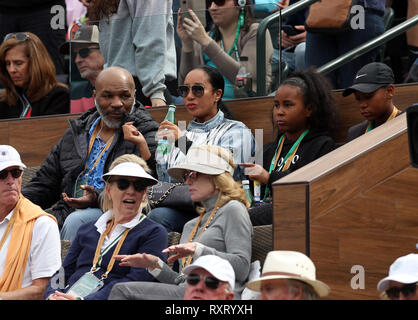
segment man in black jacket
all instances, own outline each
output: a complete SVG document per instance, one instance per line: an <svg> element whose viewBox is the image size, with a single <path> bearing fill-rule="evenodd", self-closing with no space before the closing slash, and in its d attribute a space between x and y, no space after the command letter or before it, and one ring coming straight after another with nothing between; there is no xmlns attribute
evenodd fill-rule
<svg viewBox="0 0 418 320"><path fill-rule="evenodd" d="M31 201L45 209L56 217L61 231L61 239L72 240L75 236L78 228L82 223L97 219L101 212L98 208L98 195L104 187L104 183L101 178L102 174L107 172L110 165L114 159L123 154L137 154L146 160L151 170L155 170L155 160L154 155L156 147L155 135L159 125L142 105L135 100L135 85L131 74L125 69L118 67L112 67L102 71L97 78L94 94L96 107L87 111L78 118L69 120L69 128L64 133L59 142L55 145L34 177L21 192Z"/></svg>

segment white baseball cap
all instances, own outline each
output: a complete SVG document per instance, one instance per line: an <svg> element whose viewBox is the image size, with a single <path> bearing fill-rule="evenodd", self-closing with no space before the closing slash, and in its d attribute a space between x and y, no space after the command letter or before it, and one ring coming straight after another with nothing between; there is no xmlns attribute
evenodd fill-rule
<svg viewBox="0 0 418 320"><path fill-rule="evenodd" d="M13 147L9 145L0 145L0 171L13 166L18 166L22 169L26 168L26 167L21 160L21 158L17 150Z"/></svg>
<svg viewBox="0 0 418 320"><path fill-rule="evenodd" d="M146 182L147 186L158 184L158 180L157 180L146 172L142 166L136 163L130 162L125 162L115 166L112 170L102 176L102 180L106 181L112 176L120 176L137 177L142 179Z"/></svg>
<svg viewBox="0 0 418 320"><path fill-rule="evenodd" d="M235 273L232 266L229 261L226 260L215 255L206 255L198 257L198 259L184 269L184 274L190 274L194 269L201 268L212 274L214 277L221 281L228 282L232 290L234 290L235 282Z"/></svg>
<svg viewBox="0 0 418 320"><path fill-rule="evenodd" d="M261 291L261 284L263 281L275 279L292 279L304 282L310 285L321 298L329 294L330 288L324 283L316 279L316 269L311 259L304 254L296 251L276 250L278 251L270 251L267 256L264 263L261 277L253 281L247 283L247 287L252 290L257 291Z"/></svg>
<svg viewBox="0 0 418 320"><path fill-rule="evenodd" d="M388 289L390 281L394 281L405 284L409 284L418 282L418 254L411 253L405 256L400 257L396 259L389 269L389 275L383 279L378 282L377 289L380 291L384 291Z"/></svg>

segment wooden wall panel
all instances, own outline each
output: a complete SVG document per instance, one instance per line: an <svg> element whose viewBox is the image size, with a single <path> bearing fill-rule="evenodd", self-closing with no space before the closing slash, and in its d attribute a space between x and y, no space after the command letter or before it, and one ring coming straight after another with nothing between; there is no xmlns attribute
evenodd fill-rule
<svg viewBox="0 0 418 320"><path fill-rule="evenodd" d="M0 122L0 144L9 144L9 126L8 122Z"/></svg>
<svg viewBox="0 0 418 320"><path fill-rule="evenodd" d="M273 198L274 198L273 207L274 212L280 212L280 215L274 215L273 220L274 250L295 250L303 252L307 252L306 243L306 189L307 185L301 184L292 186L288 186L285 188L275 188Z"/></svg>
<svg viewBox="0 0 418 320"><path fill-rule="evenodd" d="M20 153L23 161L27 166L37 166L41 164L49 153L51 149L61 137L66 128L68 128L67 117L57 117L53 122L49 119L32 119L29 121L17 121L10 124L10 135L9 144L14 146ZM48 130L44 130L44 125L48 126Z"/></svg>
<svg viewBox="0 0 418 320"><path fill-rule="evenodd" d="M396 214L397 209L394 201L384 200L377 201L373 198L368 198L359 196L345 202L341 205L323 214L319 217L315 219L311 219L311 227L318 226L348 231L375 232L385 233L389 232L393 233L396 228L397 215Z"/></svg>
<svg viewBox="0 0 418 320"><path fill-rule="evenodd" d="M410 165L408 142L407 134L403 134L391 140L375 149L358 159L355 163L358 173L359 180L362 190L365 190L371 187L377 183L386 179L394 173L406 168ZM383 170L379 170L379 168L386 168Z"/></svg>
<svg viewBox="0 0 418 320"><path fill-rule="evenodd" d="M314 220L323 213L334 207L335 205L351 198L357 193L359 192L359 186L356 182L356 175L357 173L354 166L350 165L346 167L337 169L329 175L325 176L322 180L312 182L310 186L311 201L310 212L311 220Z"/></svg>

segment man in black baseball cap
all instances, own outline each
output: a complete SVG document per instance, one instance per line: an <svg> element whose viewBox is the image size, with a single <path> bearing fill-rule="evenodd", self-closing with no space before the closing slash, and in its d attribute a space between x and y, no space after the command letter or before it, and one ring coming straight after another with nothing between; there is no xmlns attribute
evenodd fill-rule
<svg viewBox="0 0 418 320"><path fill-rule="evenodd" d="M348 142L356 138L382 124L394 118L401 113L394 105L392 100L395 92L394 81L394 75L392 69L384 63L374 62L366 65L358 71L351 87L347 88L342 92L343 96L347 96L354 93L358 106L363 117L368 120L349 128L346 141Z"/></svg>

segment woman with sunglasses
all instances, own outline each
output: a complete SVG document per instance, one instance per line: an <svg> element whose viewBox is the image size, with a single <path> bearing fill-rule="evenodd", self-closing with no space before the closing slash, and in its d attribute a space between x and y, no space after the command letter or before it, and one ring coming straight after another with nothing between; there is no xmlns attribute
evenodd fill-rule
<svg viewBox="0 0 418 320"><path fill-rule="evenodd" d="M145 269L129 268L123 267L115 263L114 256L121 254L125 255L138 253L154 255L165 262L166 254L161 251L167 247L167 232L159 225L147 218L141 211L147 203L146 191L148 186L156 184L157 180L146 172L150 171L144 160L133 154L125 154L115 159L110 168L109 172L102 176L106 183L102 206L104 213L97 221L89 222L80 227L76 236L63 263L63 269L59 270L55 278L64 276L65 284L59 283L61 290L54 290L57 286L52 279L44 295L50 300L72 300L76 299L105 300L115 283L130 281L156 281Z"/></svg>
<svg viewBox="0 0 418 320"><path fill-rule="evenodd" d="M56 76L56 72L54 64L41 40L35 34L28 32L23 33L14 33L6 35L3 42L0 47L0 84L3 89L0 93L0 119L9 118L27 118L35 116L69 113L70 107L69 92L67 86L57 81Z"/></svg>
<svg viewBox="0 0 418 320"><path fill-rule="evenodd" d="M180 84L191 69L198 65L205 64L217 68L222 74L225 80L225 90L224 95L225 99L235 99L234 86L237 74L243 65L252 77L252 91L256 91L257 83L256 56L256 37L259 24L255 22L252 16L248 0L210 0L208 9L214 24L213 29L208 33L194 12L189 10L191 19L183 16L179 9L178 14L177 33L182 43L179 77ZM273 53L273 48L270 35L267 31L266 36L266 88L270 88L271 76L271 60Z"/></svg>
<svg viewBox="0 0 418 320"><path fill-rule="evenodd" d="M167 170L176 180L183 180L189 187L190 195L193 201L200 204L199 216L185 223L179 243L162 251L169 254L168 262L178 261L180 272L176 272L156 256L146 254L120 255L115 258L121 261L120 265L147 269L160 283L130 282L115 286L108 299L168 299L183 298L185 291L185 276L182 270L189 265L200 256L212 254L229 261L235 271L235 296L239 298L243 289L250 270L252 227L247 211L249 204L244 191L232 177L234 166L232 155L226 150L218 146L197 146L190 149L184 162Z"/></svg>
<svg viewBox="0 0 418 320"><path fill-rule="evenodd" d="M197 145L217 145L233 152L234 163L240 163L245 159L249 160L255 154L255 140L249 129L241 122L224 118L224 113L217 108L223 95L224 85L224 79L217 69L203 65L195 68L188 73L184 81L184 85L179 86L179 92L183 97L187 111L195 118L189 124L185 131L181 131L177 125L167 121L161 122L157 136L168 136L175 141L175 148L168 154L165 166L169 168L183 162L190 147ZM180 210L162 207L153 209L149 215L151 219L164 225L168 232L174 231L181 232L184 223L195 217L195 213L189 214ZM244 179L244 170L238 167L233 174L235 181ZM168 175L159 175L159 181L170 181ZM167 172L162 169L157 172ZM156 166L162 166L158 162Z"/></svg>

